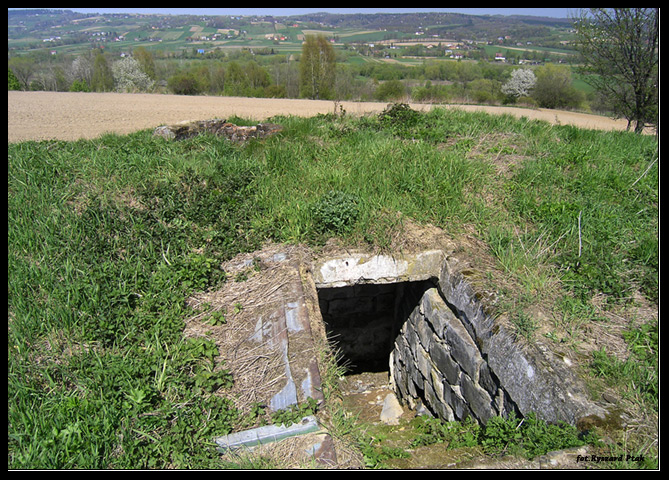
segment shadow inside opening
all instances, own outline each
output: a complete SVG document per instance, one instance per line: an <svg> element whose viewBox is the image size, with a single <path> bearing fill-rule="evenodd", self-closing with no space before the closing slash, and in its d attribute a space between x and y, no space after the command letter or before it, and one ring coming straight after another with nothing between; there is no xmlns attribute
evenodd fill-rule
<svg viewBox="0 0 669 480"><path fill-rule="evenodd" d="M418 304L424 292L434 284L429 281L374 284L359 284L343 287L318 289L319 305L325 325L328 338L338 351L338 361L346 370L345 375L351 375L367 372L382 372L389 371L390 354L394 348L395 340L410 313Z"/></svg>

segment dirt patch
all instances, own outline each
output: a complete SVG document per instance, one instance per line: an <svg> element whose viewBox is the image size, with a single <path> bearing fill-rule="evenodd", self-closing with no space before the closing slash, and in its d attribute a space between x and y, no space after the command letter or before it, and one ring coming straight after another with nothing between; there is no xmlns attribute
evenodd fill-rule
<svg viewBox="0 0 669 480"><path fill-rule="evenodd" d="M236 97L162 95L156 94L84 93L60 92L32 92L8 91L8 142L55 139L64 140L91 139L106 133L128 134L136 131L189 120L225 119L234 116L262 121L277 115L291 115L309 117L317 114L334 113L335 102L322 100L244 98ZM472 111L484 111L496 114L506 114L585 128L607 130L624 130L627 122L594 115L543 109L527 109L511 107L458 105L449 107ZM382 112L388 103L370 102L341 102L341 106L348 114L357 115ZM415 110L429 110L433 105L411 104Z"/></svg>

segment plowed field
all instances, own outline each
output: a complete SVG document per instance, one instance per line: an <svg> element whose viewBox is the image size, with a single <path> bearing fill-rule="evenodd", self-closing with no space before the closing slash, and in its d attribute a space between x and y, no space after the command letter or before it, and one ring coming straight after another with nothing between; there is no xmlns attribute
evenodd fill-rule
<svg viewBox="0 0 669 480"><path fill-rule="evenodd" d="M314 100L244 98L237 97L185 96L151 94L39 92L8 91L8 142L51 139L72 140L95 137L108 132L123 134L187 120L226 119L234 115L245 118L261 121L276 115L310 116L334 111L334 102ZM459 105L449 107L509 114L561 124L571 124L582 128L612 130L625 130L626 120L614 120L601 116L553 110L506 107ZM346 113L356 115L381 112L388 103L362 102L341 102ZM427 110L431 105L411 105L413 109Z"/></svg>

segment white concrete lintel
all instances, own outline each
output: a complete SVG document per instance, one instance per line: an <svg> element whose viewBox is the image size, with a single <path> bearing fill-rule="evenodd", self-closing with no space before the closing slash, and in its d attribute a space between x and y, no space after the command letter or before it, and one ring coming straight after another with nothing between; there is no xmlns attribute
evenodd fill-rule
<svg viewBox="0 0 669 480"><path fill-rule="evenodd" d="M314 271L314 280L317 288L335 288L364 283L396 283L406 281L419 281L438 276L445 257L441 250L431 250L416 254L386 255L352 254L324 259L316 263Z"/></svg>

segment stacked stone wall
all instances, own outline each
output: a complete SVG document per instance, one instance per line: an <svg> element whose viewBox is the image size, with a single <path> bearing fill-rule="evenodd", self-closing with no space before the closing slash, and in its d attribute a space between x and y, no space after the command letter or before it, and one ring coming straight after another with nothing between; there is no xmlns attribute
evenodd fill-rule
<svg viewBox="0 0 669 480"><path fill-rule="evenodd" d="M466 327L441 297L436 287L427 290L415 304L410 298L405 303L404 309L413 307L407 315L390 358L391 376L396 390L403 401L414 409L422 404L440 418L450 421L471 417L484 424L491 416L507 414L517 409L493 373Z"/></svg>

